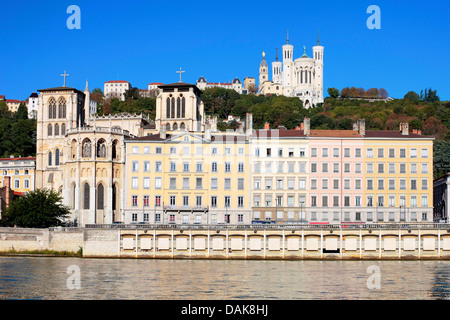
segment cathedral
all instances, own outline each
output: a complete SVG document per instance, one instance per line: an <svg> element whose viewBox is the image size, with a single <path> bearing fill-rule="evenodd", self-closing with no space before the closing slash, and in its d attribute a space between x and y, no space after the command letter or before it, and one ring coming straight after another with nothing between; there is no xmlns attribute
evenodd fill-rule
<svg viewBox="0 0 450 320"><path fill-rule="evenodd" d="M63 203L70 207L72 215L69 219L77 225L83 225L87 223L111 223L120 218L121 204L124 200L123 191L124 166L126 157L124 139L140 135L146 126L150 125L150 120L141 115L121 114L105 116L97 116L92 113L90 93L87 83L84 92L68 86L63 86L44 89L40 90L37 116L36 167L36 176L35 187L51 189L59 192L63 198Z"/></svg>
<svg viewBox="0 0 450 320"><path fill-rule="evenodd" d="M306 47L302 47L304 51L302 56L294 60L293 57L294 46L289 43L289 33L286 44L282 46L282 62L278 58L278 49L276 53L276 58L272 65L272 80L269 80L269 68L263 51L263 58L260 64L259 73L259 94L271 94L282 95L290 97L297 97L301 99L305 108L309 108L317 104L323 102L323 61L324 47L319 45L319 35L317 38L317 45L313 47L313 57L309 57L306 52Z"/></svg>

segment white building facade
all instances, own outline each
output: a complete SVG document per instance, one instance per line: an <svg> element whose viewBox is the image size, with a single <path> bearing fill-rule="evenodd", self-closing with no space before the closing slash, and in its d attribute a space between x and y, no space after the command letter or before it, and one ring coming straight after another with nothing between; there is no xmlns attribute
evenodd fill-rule
<svg viewBox="0 0 450 320"><path fill-rule="evenodd" d="M280 85L282 89L280 94L290 97L299 97L303 102L306 109L319 103L323 103L323 63L324 47L319 45L319 37L317 40L317 45L313 47L313 57L309 57L306 52L306 47L303 47L304 52L301 57L294 60L293 56L294 46L289 43L289 36L286 44L282 46L282 61L278 61L278 53L277 51L276 61L272 62L272 80L269 80L267 63L263 53L263 58L260 65L259 86L259 94L267 94L267 88L271 85Z"/></svg>

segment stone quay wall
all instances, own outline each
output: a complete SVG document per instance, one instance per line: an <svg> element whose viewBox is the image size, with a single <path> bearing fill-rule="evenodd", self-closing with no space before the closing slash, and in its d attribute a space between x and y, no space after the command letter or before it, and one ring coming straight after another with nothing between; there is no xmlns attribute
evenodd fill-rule
<svg viewBox="0 0 450 320"><path fill-rule="evenodd" d="M396 259L450 259L450 226L424 227L398 228L333 228L325 227L307 228L236 226L219 227L207 226L150 226L146 227L118 226L99 226L87 228L58 228L42 229L0 228L0 252L46 250L77 252L81 248L84 257L110 258L187 259Z"/></svg>

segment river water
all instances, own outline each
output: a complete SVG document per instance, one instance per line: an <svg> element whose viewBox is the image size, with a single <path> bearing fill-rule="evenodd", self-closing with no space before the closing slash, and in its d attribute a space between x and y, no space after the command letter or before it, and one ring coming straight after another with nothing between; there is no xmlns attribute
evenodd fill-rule
<svg viewBox="0 0 450 320"><path fill-rule="evenodd" d="M57 257L30 257L2 256L0 260L0 299L77 300L104 300L108 299L133 300L290 300L314 299L325 300L374 300L448 299L450 295L450 261L281 261L227 260L167 260L133 259L100 259Z"/></svg>

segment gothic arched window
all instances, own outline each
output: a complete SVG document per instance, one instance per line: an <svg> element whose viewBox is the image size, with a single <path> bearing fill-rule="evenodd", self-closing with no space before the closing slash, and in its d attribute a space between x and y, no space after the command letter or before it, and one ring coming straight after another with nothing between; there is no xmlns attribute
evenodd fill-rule
<svg viewBox="0 0 450 320"><path fill-rule="evenodd" d="M58 166L59 166L60 160L60 153L58 147L55 151L55 165Z"/></svg>
<svg viewBox="0 0 450 320"><path fill-rule="evenodd" d="M90 195L89 184L87 183L84 184L83 197L83 209L89 209L90 205Z"/></svg>
<svg viewBox="0 0 450 320"><path fill-rule="evenodd" d="M168 122L166 125L166 131L170 131L170 125Z"/></svg>
<svg viewBox="0 0 450 320"><path fill-rule="evenodd" d="M61 135L65 136L63 135L65 135L65 130L66 132L65 128L65 124L63 123L61 126Z"/></svg>
<svg viewBox="0 0 450 320"><path fill-rule="evenodd" d="M59 135L59 124L55 124L55 131L54 135L57 136Z"/></svg>
<svg viewBox="0 0 450 320"><path fill-rule="evenodd" d="M181 100L179 96L177 99L177 114L176 118L180 118L181 114Z"/></svg>
<svg viewBox="0 0 450 320"><path fill-rule="evenodd" d="M173 96L171 99L171 118L175 118L175 99Z"/></svg>
<svg viewBox="0 0 450 320"><path fill-rule="evenodd" d="M56 118L56 101L53 97L49 99L48 106L48 117L49 119L53 119Z"/></svg>
<svg viewBox="0 0 450 320"><path fill-rule="evenodd" d="M174 123L173 128L174 132L176 130L178 130L178 126L177 123Z"/></svg>
<svg viewBox="0 0 450 320"><path fill-rule="evenodd" d="M97 157L102 158L106 158L106 144L104 140L102 139L98 141L97 148Z"/></svg>
<svg viewBox="0 0 450 320"><path fill-rule="evenodd" d="M83 142L82 147L82 157L86 157L85 158L91 157L91 141L89 139L85 139Z"/></svg>
<svg viewBox="0 0 450 320"><path fill-rule="evenodd" d="M115 139L112 145L112 158L115 159L118 157L117 149L118 141L116 140Z"/></svg>
<svg viewBox="0 0 450 320"><path fill-rule="evenodd" d="M181 123L180 128L180 130L185 130L185 124L183 123Z"/></svg>
<svg viewBox="0 0 450 320"><path fill-rule="evenodd" d="M169 96L166 100L166 118L170 118L170 99Z"/></svg>
<svg viewBox="0 0 450 320"><path fill-rule="evenodd" d="M76 185L74 184L72 185L71 200L71 208L74 209L75 209L75 201L76 189Z"/></svg>
<svg viewBox="0 0 450 320"><path fill-rule="evenodd" d="M185 118L185 101L186 103L185 97L182 97L182 102L181 113L181 117L184 118Z"/></svg>
<svg viewBox="0 0 450 320"><path fill-rule="evenodd" d="M58 100L58 118L66 118L66 100L62 97L61 96ZM56 115L55 113L55 117L56 119Z"/></svg>
<svg viewBox="0 0 450 320"><path fill-rule="evenodd" d="M48 126L48 136L52 136L52 126L50 123Z"/></svg>
<svg viewBox="0 0 450 320"><path fill-rule="evenodd" d="M48 154L48 166L52 166L52 153L51 150Z"/></svg>
<svg viewBox="0 0 450 320"><path fill-rule="evenodd" d="M102 183L100 183L97 188L97 209L102 210L104 209L104 188Z"/></svg>

